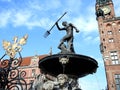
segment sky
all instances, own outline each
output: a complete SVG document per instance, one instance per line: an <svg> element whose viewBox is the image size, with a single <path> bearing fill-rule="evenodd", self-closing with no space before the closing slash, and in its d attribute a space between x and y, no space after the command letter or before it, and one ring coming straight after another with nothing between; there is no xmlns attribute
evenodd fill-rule
<svg viewBox="0 0 120 90"><path fill-rule="evenodd" d="M22 57L33 56L36 54L41 55L50 53L49 52L51 47L52 49L53 54L56 54L61 51L57 48L61 38L65 35L64 31L59 32L56 26L52 29L51 34L46 38L43 37L46 31L50 29L58 19L64 12L68 13L58 22L61 27L61 25L62 21L66 21L74 24L80 31L79 33L74 32L74 48L76 53L92 57L93 58L98 62L98 66L99 66L96 73L92 74L89 75L79 79L79 83L82 89L85 90L101 90L105 89L106 85L106 78L104 66L104 63L102 59L102 56L99 49L100 42L99 38L98 25L96 20L95 11L95 6L96 0L0 0L0 34L1 32L0 39L0 53L1 57L5 52L2 46L2 41L5 40L12 42L14 36L18 36L18 39L22 37L26 34L28 34L28 37L27 44L23 46L23 50L21 51ZM120 1L118 0L113 0L116 16L120 16Z"/></svg>

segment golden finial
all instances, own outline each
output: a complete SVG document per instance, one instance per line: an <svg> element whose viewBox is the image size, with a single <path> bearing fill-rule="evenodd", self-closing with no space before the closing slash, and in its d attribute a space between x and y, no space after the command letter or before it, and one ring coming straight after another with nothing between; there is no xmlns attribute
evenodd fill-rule
<svg viewBox="0 0 120 90"><path fill-rule="evenodd" d="M3 40L2 45L5 50L6 50L6 54L12 58L14 58L17 52L20 52L22 49L22 45L26 44L26 43L28 36L27 34L24 36L18 41L18 37L16 35L13 39L13 44L8 41Z"/></svg>

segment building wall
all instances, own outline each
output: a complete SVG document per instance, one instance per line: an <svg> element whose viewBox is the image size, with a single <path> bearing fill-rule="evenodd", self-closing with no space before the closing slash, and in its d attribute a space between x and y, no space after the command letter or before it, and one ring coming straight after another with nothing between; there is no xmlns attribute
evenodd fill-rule
<svg viewBox="0 0 120 90"><path fill-rule="evenodd" d="M103 57L104 62L105 66L107 82L108 90L120 90L120 17L116 17L115 15L114 8L114 2L113 4L112 0L99 0L98 2L100 1L104 3L96 3L96 11L97 15L96 13L98 24L98 28L100 36L100 50ZM109 7L110 8L110 12L108 9L108 13L105 13L107 12L102 9L105 7ZM98 11L99 8L104 12L100 13Z"/></svg>
<svg viewBox="0 0 120 90"><path fill-rule="evenodd" d="M36 78L41 72L40 73L39 63L38 63L40 59L44 58L45 57L49 55L38 55L40 56L36 55L34 56L28 57L24 57L20 67L19 68L20 73L19 71L20 75L20 77L24 78L24 80L25 80L27 84L27 88L31 88L30 87Z"/></svg>
<svg viewBox="0 0 120 90"><path fill-rule="evenodd" d="M117 89L116 88L115 75L118 74L120 74L120 68L119 70L120 64L119 66L120 62L120 35L119 28L120 28L118 24L116 23L120 21L119 20L115 21L114 20L110 22L104 22L103 25L104 29L102 33L100 34L101 38L101 42L103 46L102 45L103 53L102 51L104 61L105 63L106 72L108 85L109 90L119 90Z"/></svg>

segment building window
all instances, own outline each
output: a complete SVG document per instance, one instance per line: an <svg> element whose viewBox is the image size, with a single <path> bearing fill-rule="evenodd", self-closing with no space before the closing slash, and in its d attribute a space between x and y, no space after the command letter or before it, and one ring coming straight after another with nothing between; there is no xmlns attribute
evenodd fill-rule
<svg viewBox="0 0 120 90"><path fill-rule="evenodd" d="M119 32L120 34L120 30L119 28Z"/></svg>
<svg viewBox="0 0 120 90"><path fill-rule="evenodd" d="M32 70L32 77L36 76L35 75L35 71L37 70L33 69Z"/></svg>
<svg viewBox="0 0 120 90"><path fill-rule="evenodd" d="M112 51L111 53L110 51L111 61L112 59L112 64L119 64L118 55L117 56L117 51Z"/></svg>
<svg viewBox="0 0 120 90"><path fill-rule="evenodd" d="M116 90L120 90L120 74L115 74L115 78Z"/></svg>
<svg viewBox="0 0 120 90"><path fill-rule="evenodd" d="M109 38L109 41L110 43L115 41L114 40L113 38Z"/></svg>
<svg viewBox="0 0 120 90"><path fill-rule="evenodd" d="M104 41L105 41L104 37L103 40Z"/></svg>
<svg viewBox="0 0 120 90"><path fill-rule="evenodd" d="M112 34L112 31L108 31L108 34Z"/></svg>
<svg viewBox="0 0 120 90"><path fill-rule="evenodd" d="M102 31L102 34L104 34L104 31Z"/></svg>

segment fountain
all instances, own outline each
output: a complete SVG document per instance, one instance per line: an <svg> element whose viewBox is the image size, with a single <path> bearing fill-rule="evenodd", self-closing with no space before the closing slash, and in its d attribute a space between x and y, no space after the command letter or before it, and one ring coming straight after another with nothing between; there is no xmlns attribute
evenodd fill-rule
<svg viewBox="0 0 120 90"><path fill-rule="evenodd" d="M73 36L73 29L75 29L77 33L78 32L80 31L71 23L68 23L65 21L61 24L65 27L61 28L59 26L57 21L55 24L60 31L65 29L67 34L60 40L60 45L59 43L58 47L60 50L60 52L56 54L50 55L40 60L39 61L39 67L41 71L42 74L38 77L40 81L42 81L40 85L38 86L42 88L38 90L40 90L44 89L45 90L81 90L78 83L78 78L81 78L87 75L95 73L98 67L98 64L96 60L88 56L79 54L76 54L74 50L73 41L74 37Z"/></svg>

